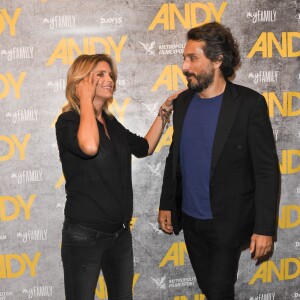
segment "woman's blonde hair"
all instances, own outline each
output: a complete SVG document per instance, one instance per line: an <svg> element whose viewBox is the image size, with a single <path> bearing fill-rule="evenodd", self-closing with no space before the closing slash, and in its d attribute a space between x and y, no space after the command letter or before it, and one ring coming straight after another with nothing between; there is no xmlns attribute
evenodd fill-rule
<svg viewBox="0 0 300 300"><path fill-rule="evenodd" d="M63 112L69 111L73 110L80 114L80 105L78 97L76 95L76 85L95 68L98 63L104 61L108 63L111 69L112 73L112 79L114 83L113 91L117 90L116 89L117 71L115 64L113 60L109 55L105 54L101 54L87 55L84 54L77 57L73 63L68 71L67 76L67 82L65 94L68 102L62 109ZM108 109L108 105L113 101L112 97L110 100L105 102L103 109L108 115L112 117L112 115Z"/></svg>

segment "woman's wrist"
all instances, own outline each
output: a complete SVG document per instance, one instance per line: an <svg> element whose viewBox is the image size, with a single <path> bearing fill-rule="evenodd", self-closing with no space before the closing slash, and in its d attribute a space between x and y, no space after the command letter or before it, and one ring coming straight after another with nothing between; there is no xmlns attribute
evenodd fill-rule
<svg viewBox="0 0 300 300"><path fill-rule="evenodd" d="M162 117L163 115L168 114L168 111L164 108L162 107L164 106L160 106L158 114L158 116Z"/></svg>
<svg viewBox="0 0 300 300"><path fill-rule="evenodd" d="M164 128L166 124L170 122L170 116L172 112L172 110L168 111L167 109L162 106L164 105L160 106L158 113L158 117L160 117L162 121L162 127Z"/></svg>

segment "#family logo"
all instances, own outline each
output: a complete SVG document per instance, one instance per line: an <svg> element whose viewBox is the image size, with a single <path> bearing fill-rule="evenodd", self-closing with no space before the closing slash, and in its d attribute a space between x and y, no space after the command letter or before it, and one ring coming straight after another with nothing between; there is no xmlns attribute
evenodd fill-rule
<svg viewBox="0 0 300 300"><path fill-rule="evenodd" d="M57 79L59 80L49 81L47 83L47 87L53 90L53 92L57 93L58 92L64 91L65 89L66 84L66 80L62 79Z"/></svg>
<svg viewBox="0 0 300 300"><path fill-rule="evenodd" d="M34 287L27 289L23 289L23 294L27 294L29 299L35 298L46 297L52 297L53 295L53 286L34 286Z"/></svg>
<svg viewBox="0 0 300 300"><path fill-rule="evenodd" d="M10 49L2 49L0 53L2 57L2 55L6 56L6 57L8 61L17 60L21 60L32 59L34 56L34 48L31 46L25 46L23 47L14 47Z"/></svg>
<svg viewBox="0 0 300 300"><path fill-rule="evenodd" d="M250 299L248 300L274 300L275 298L275 293L266 293L264 294L260 294L256 296L248 298Z"/></svg>
<svg viewBox="0 0 300 300"><path fill-rule="evenodd" d="M11 176L12 179L16 179L18 184L20 184L30 182L39 182L43 181L43 170L39 169L37 170L25 170L17 173L13 173Z"/></svg>
<svg viewBox="0 0 300 300"><path fill-rule="evenodd" d="M43 19L42 23L45 24L49 24L49 28L50 30L62 28L74 28L76 25L76 16L74 15L63 15L61 16L57 15L49 18L47 17Z"/></svg>
<svg viewBox="0 0 300 300"><path fill-rule="evenodd" d="M253 23L266 22L276 22L276 16L277 12L273 10L266 10L264 11L257 11L253 13L249 12L247 14L247 18L251 18Z"/></svg>
<svg viewBox="0 0 300 300"><path fill-rule="evenodd" d="M7 117L5 118L11 118L13 124L24 122L38 121L38 110L34 108L35 109L25 109L19 110L12 112L7 112L5 116Z"/></svg>
<svg viewBox="0 0 300 300"><path fill-rule="evenodd" d="M262 83L277 83L278 81L278 77L279 71L267 70L269 71L264 71L263 72L262 70L256 73L249 72L248 78L253 79L253 81L255 84Z"/></svg>

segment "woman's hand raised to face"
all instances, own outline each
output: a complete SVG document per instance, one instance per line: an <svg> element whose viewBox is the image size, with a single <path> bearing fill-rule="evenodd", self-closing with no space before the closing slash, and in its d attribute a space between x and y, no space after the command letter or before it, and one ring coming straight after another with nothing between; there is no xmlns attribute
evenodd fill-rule
<svg viewBox="0 0 300 300"><path fill-rule="evenodd" d="M92 72L82 79L76 86L76 96L78 97L80 104L80 122L78 131L77 136L80 149L87 155L96 155L99 149L100 139L97 122L96 121L93 102L95 95L98 82L94 73Z"/></svg>
<svg viewBox="0 0 300 300"><path fill-rule="evenodd" d="M82 79L76 86L76 95L78 98L80 102L85 101L93 101L94 97L95 97L96 89L99 80L92 71L87 76Z"/></svg>

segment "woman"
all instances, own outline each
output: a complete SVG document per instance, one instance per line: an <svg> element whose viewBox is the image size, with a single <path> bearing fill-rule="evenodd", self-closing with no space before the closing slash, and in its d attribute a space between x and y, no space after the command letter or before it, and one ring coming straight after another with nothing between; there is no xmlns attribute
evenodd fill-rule
<svg viewBox="0 0 300 300"><path fill-rule="evenodd" d="M102 270L106 283L109 299L117 299L128 300L132 299L133 258L131 233L128 228L132 216L133 204L133 195L131 177L131 153L137 157L144 157L153 153L172 108L172 102L178 93L168 98L160 109L159 113L147 134L144 138L138 136L125 129L108 110L108 105L111 101L116 87L117 71L111 58L105 54L82 55L77 58L69 69L67 77L66 95L68 103L64 108L56 123L56 134L61 162L66 181L66 192L67 198L65 210L65 220L62 233L62 257L64 273L66 300L93 300L100 270Z"/></svg>

